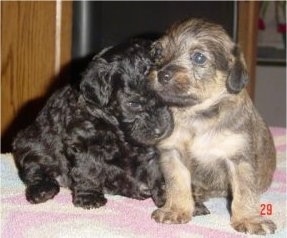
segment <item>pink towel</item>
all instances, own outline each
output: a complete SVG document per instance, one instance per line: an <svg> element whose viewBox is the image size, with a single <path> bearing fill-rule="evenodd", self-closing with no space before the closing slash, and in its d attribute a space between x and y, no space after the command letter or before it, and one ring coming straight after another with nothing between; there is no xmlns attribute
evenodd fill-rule
<svg viewBox="0 0 287 238"><path fill-rule="evenodd" d="M119 196L107 196L108 200L107 205L98 209L86 210L74 207L72 203L70 191L62 188L60 192L54 199L42 204L34 205L29 204L25 199L24 192L25 187L18 177L16 168L13 161L11 154L1 154L1 237L6 238L60 238L64 237L71 238L88 238L92 237L107 238L111 237L134 238L173 238L196 237L224 238L243 237L260 237L258 236L251 236L236 232L230 225L230 216L226 208L226 200L222 198L212 199L205 203L211 212L210 215L195 217L188 224L178 225L165 225L156 223L150 218L151 212L156 208L150 198L144 201L135 200ZM272 128L277 151L277 168L274 176L274 180L270 188L261 198L261 205L266 217L268 217L274 221L278 228L274 235L269 235L266 237L286 237L286 129L280 128Z"/></svg>

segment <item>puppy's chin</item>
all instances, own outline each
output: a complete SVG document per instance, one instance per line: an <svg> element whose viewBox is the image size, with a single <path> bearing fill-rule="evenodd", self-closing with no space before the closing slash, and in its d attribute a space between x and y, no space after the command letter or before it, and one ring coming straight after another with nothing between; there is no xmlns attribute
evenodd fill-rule
<svg viewBox="0 0 287 238"><path fill-rule="evenodd" d="M170 106L183 107L188 107L193 106L200 103L200 101L194 97L193 97L189 95L183 95L173 94L169 92L159 91L157 91L158 94L161 99Z"/></svg>
<svg viewBox="0 0 287 238"><path fill-rule="evenodd" d="M161 139L153 139L137 138L132 138L135 143L135 144L139 145L152 146L156 145L160 140Z"/></svg>
<svg viewBox="0 0 287 238"><path fill-rule="evenodd" d="M151 132L147 135L143 134L145 133L135 135L134 133L131 133L131 139L137 144L149 146L153 146L155 145L162 140L170 135L172 131L171 129L166 129L166 130L163 134L159 135L152 135L152 132Z"/></svg>

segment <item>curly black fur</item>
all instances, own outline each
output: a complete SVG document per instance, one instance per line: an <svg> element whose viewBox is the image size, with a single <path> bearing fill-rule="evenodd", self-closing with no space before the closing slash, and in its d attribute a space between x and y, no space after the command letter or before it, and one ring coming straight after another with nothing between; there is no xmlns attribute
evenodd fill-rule
<svg viewBox="0 0 287 238"><path fill-rule="evenodd" d="M149 70L151 63L149 56L149 42L139 41L107 49L95 57L84 74L79 87L67 86L53 94L35 120L29 127L19 132L13 143L13 153L20 177L26 186L26 199L32 203L40 203L52 198L59 192L60 186L71 188L74 205L86 208L94 208L106 204L104 193L117 194L139 199L143 199L151 196L159 207L164 202L163 179L158 162L158 152L154 145L160 140L168 136L172 129L173 123L171 115L167 107L161 104L160 100L146 88L146 74Z"/></svg>

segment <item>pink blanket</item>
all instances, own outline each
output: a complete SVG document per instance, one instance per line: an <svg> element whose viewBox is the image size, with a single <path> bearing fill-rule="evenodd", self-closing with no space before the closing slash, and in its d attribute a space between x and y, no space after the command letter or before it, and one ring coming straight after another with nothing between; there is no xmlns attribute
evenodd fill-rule
<svg viewBox="0 0 287 238"><path fill-rule="evenodd" d="M230 225L230 216L226 208L226 200L222 198L214 199L209 200L206 205L212 213L210 215L194 217L192 221L187 224L179 225L165 225L155 223L150 217L151 212L156 208L150 198L144 201L139 201L119 196L107 196L108 200L107 205L98 209L88 210L77 208L72 205L70 192L65 189L61 189L60 193L52 200L42 204L34 205L29 204L25 199L24 194L24 186L18 177L16 168L13 161L11 154L1 154L1 237L6 238L20 238L24 237L31 238L54 238L58 237L77 238L101 237L145 238L149 237L164 238L203 237L217 238L232 237L254 237L239 233L233 230ZM286 228L286 129L276 128L272 128L277 151L277 167L272 185L268 191L264 193L261 199L262 212L276 223L278 229L274 235L269 235L266 237L280 237L285 238L287 233Z"/></svg>

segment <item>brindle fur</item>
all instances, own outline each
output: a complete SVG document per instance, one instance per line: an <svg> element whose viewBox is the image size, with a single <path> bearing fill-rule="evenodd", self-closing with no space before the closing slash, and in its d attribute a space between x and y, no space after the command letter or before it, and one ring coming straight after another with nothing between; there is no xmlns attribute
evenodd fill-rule
<svg viewBox="0 0 287 238"><path fill-rule="evenodd" d="M259 202L260 194L270 186L276 165L275 147L269 129L255 108L245 88L247 81L247 74L245 62L239 47L232 41L221 26L198 19L189 19L173 25L164 36L154 43L153 50L155 57L156 67L150 74L149 80L152 87L171 107L175 122L175 127L171 136L161 142L158 146L161 152L161 165L166 182L167 190L167 202L163 207L154 211L152 216L157 222L168 223L185 223L191 220L192 215L201 215L210 213L202 202L211 197L226 196L232 197L231 210L231 224L237 231L258 234L274 233L276 225L270 220L259 216ZM205 55L207 59L205 63L201 65L195 63L192 59L194 52L199 52Z"/></svg>

